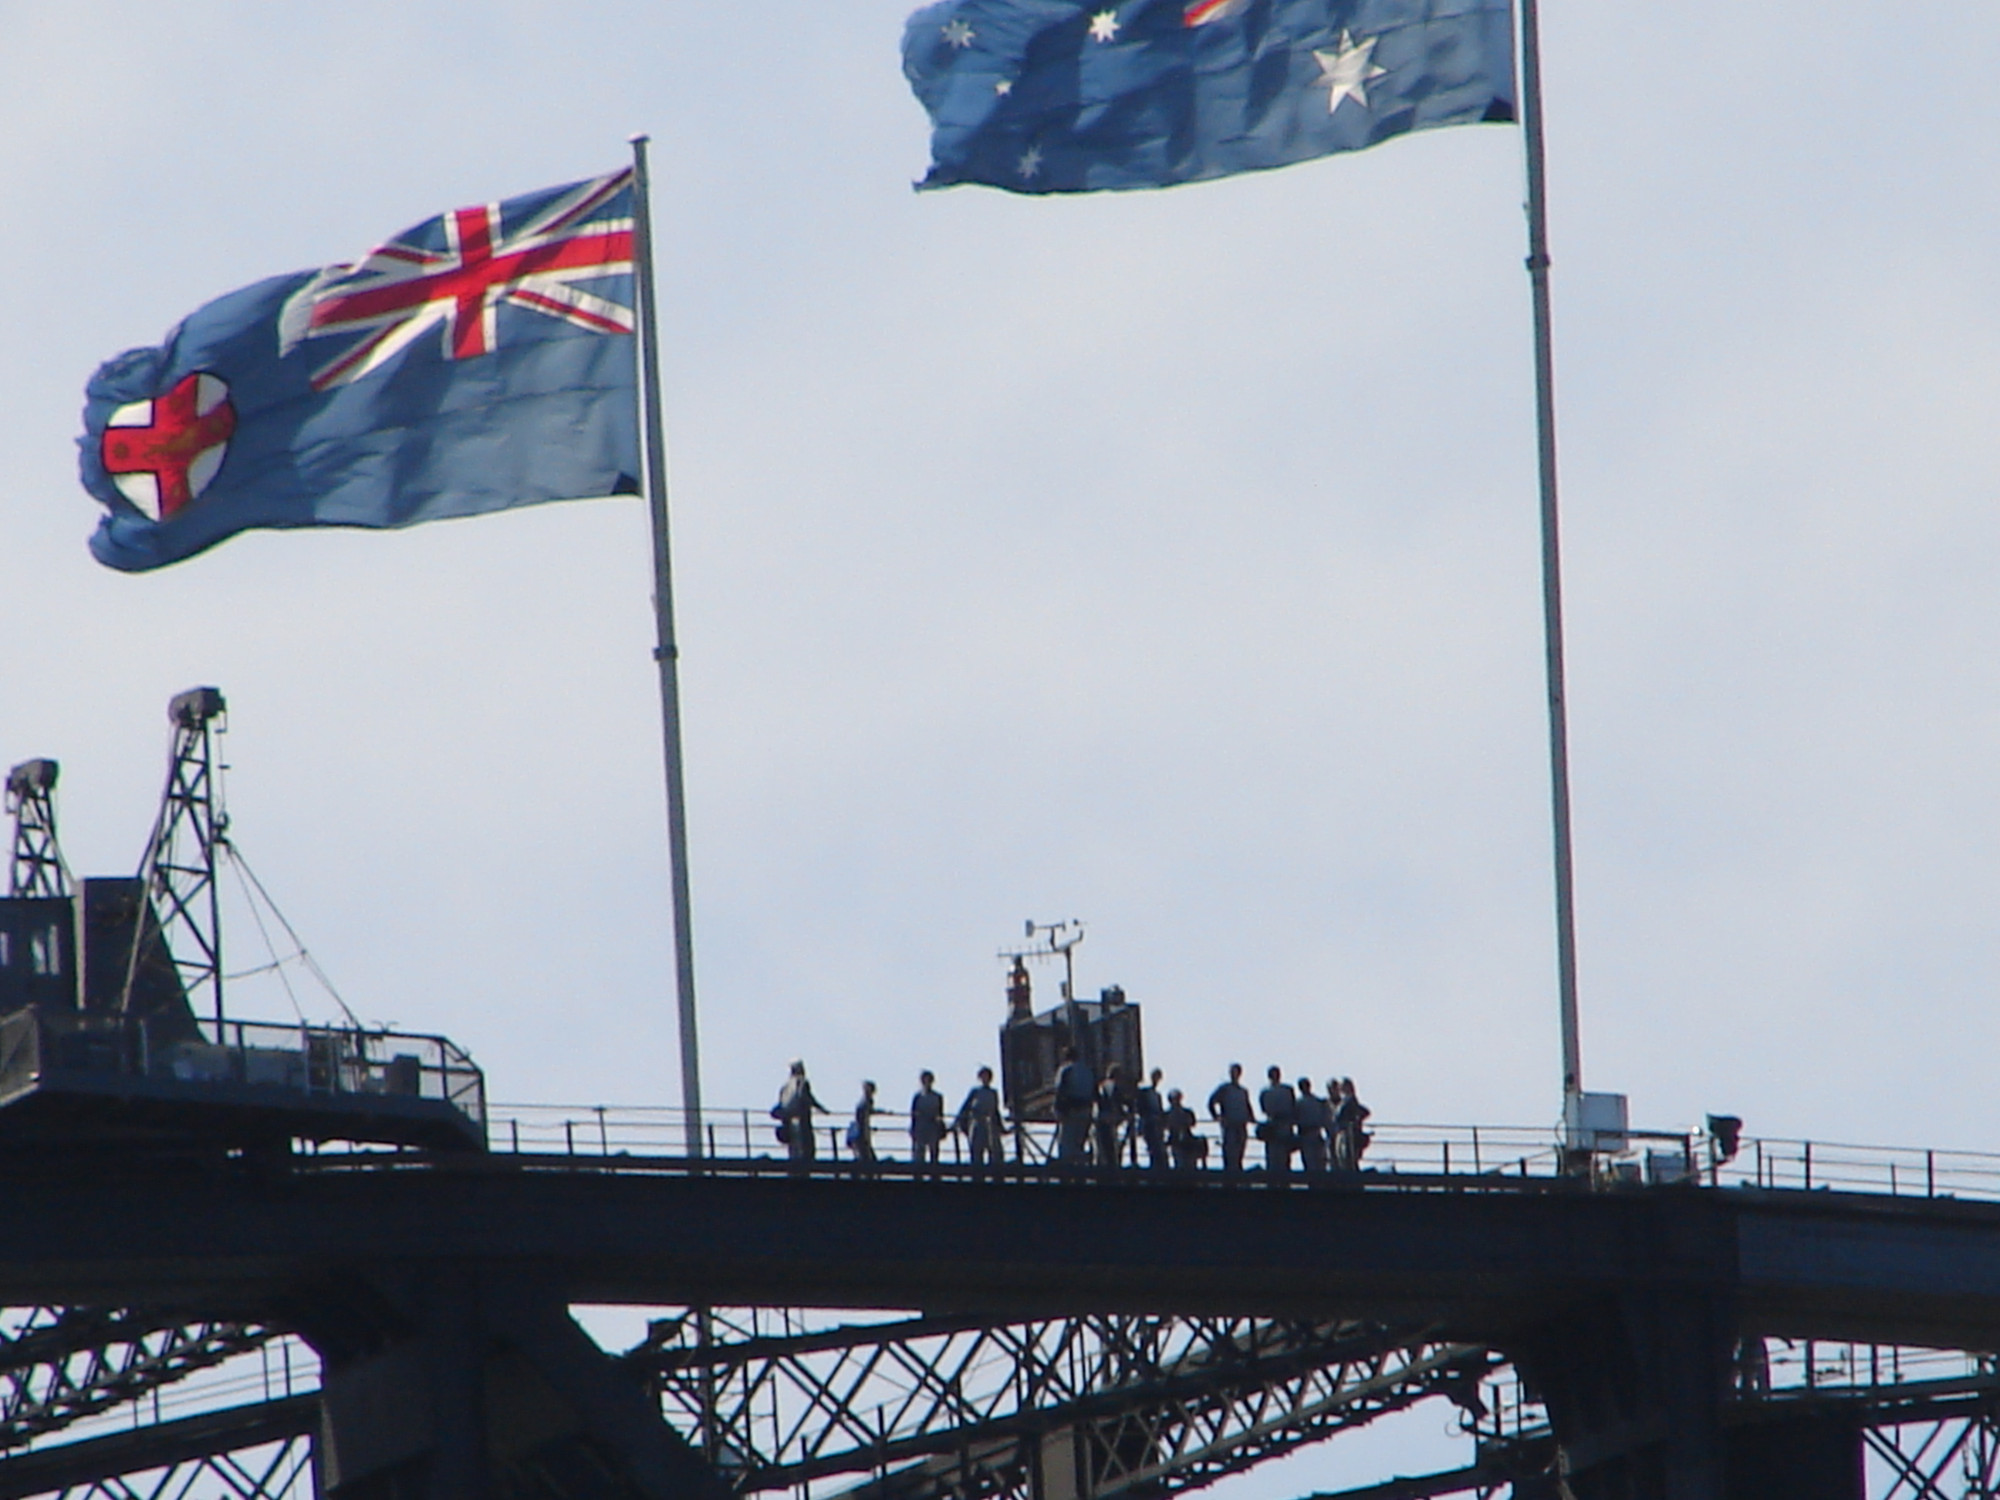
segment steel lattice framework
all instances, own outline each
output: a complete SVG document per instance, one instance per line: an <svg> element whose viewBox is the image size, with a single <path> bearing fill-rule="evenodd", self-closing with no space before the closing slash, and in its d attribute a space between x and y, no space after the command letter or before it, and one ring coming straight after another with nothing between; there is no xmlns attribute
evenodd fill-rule
<svg viewBox="0 0 2000 1500"><path fill-rule="evenodd" d="M922 1318L786 1332L783 1315L749 1309L686 1314L654 1325L654 1337L627 1358L652 1373L665 1412L743 1492L772 1491L841 1475L871 1475L861 1490L885 1499L946 1493L969 1496L1162 1494L1202 1485L1432 1396L1446 1396L1474 1410L1479 1383L1497 1362L1485 1350L1364 1324L1109 1316L994 1324L983 1320Z"/></svg>
<svg viewBox="0 0 2000 1500"><path fill-rule="evenodd" d="M313 1448L311 1438L302 1435L254 1448L200 1457L138 1474L109 1476L96 1481L44 1492L65 1500L226 1500L295 1500L313 1494Z"/></svg>
<svg viewBox="0 0 2000 1500"><path fill-rule="evenodd" d="M1870 1455L1889 1475L1889 1487L1879 1491L1875 1500L1990 1500L2000 1492L2000 1424L1990 1410L1970 1419L1946 1417L1865 1430L1864 1439Z"/></svg>
<svg viewBox="0 0 2000 1500"><path fill-rule="evenodd" d="M1468 1469L1354 1491L1373 1500L1545 1495L1548 1443L1509 1368L1489 1350L1427 1338L1427 1331L1345 1323L1113 1316L1009 1322L911 1316L856 1323L773 1309L685 1309L658 1320L623 1363L655 1387L664 1413L717 1463L740 1493L834 1491L853 1500L1050 1500L1171 1495L1216 1481L1433 1397L1455 1404L1481 1455ZM315 1492L312 1391L148 1423L161 1391L251 1357L281 1335L268 1325L185 1320L133 1310L25 1308L0 1319L0 1429L11 1449L77 1424L95 1436L33 1448L0 1468L0 1500L35 1494L109 1500L302 1500ZM1862 1423L1874 1478L1870 1500L1993 1500L2000 1487L2000 1361L1972 1357L1954 1374L1938 1376L1940 1354L1846 1347L1806 1355L1773 1389L1745 1391L1744 1404L1851 1410Z"/></svg>
<svg viewBox="0 0 2000 1500"><path fill-rule="evenodd" d="M262 1325L182 1318L133 1310L78 1308L29 1308L10 1313L0 1334L0 1451L10 1450L116 1407L143 1400L154 1392L263 1346L275 1333Z"/></svg>
<svg viewBox="0 0 2000 1500"><path fill-rule="evenodd" d="M204 687L183 692L170 701L169 715L173 728L167 777L158 814L140 865L143 887L160 907L160 927L190 998L204 987L209 991L210 1012L218 1022L223 1018L223 974L218 863L227 838L228 820L223 807L217 737L225 727L226 704L219 690ZM136 931L125 983L128 996L142 958L143 924Z"/></svg>
<svg viewBox="0 0 2000 1500"><path fill-rule="evenodd" d="M54 794L60 768L54 760L38 759L21 763L10 770L5 781L5 809L14 822L6 892L9 897L59 897L69 894L72 882L57 839Z"/></svg>

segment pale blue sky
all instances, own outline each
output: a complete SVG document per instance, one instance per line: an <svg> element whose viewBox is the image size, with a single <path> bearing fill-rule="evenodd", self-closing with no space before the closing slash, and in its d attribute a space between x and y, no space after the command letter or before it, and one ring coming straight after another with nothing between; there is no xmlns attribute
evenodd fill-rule
<svg viewBox="0 0 2000 1500"><path fill-rule="evenodd" d="M1 760L60 757L68 850L90 872L131 868L157 796L169 694L208 681L231 695L232 804L241 845L361 1014L450 1033L481 1058L501 1099L671 1102L676 1072L643 514L631 500L560 506L388 535L253 535L156 576L122 578L91 563L71 450L85 376L215 294L264 275L341 259L433 212L606 170L643 129L655 144L707 1090L713 1102L763 1104L795 1053L842 1104L865 1073L896 1097L925 1065L954 1085L993 1050L1004 944L1026 916L1088 918L1080 979L1125 984L1170 1075L1203 1086L1230 1060L1354 1074L1384 1118L1542 1123L1558 1103L1519 138L1505 126L1437 132L1279 173L1150 195L1031 202L971 189L917 197L926 130L896 66L905 0L733 5L0 1L0 411ZM2000 1149L1989 1084L2000 1027L2000 591L2000 212L2000 11L1989 5L1546 3L1586 1076L1662 1127L1727 1107L1766 1133ZM1269 1494L1340 1480L1331 1457Z"/></svg>

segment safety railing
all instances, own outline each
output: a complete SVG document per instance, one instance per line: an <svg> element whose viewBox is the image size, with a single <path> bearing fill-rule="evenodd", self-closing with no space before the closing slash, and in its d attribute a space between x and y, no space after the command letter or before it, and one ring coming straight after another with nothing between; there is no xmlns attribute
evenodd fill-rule
<svg viewBox="0 0 2000 1500"><path fill-rule="evenodd" d="M1736 1158L1709 1175L1721 1184L1885 1194L1900 1197L2000 1199L2000 1156L1983 1153L1760 1138L1745 1141Z"/></svg>
<svg viewBox="0 0 2000 1500"><path fill-rule="evenodd" d="M1631 1132L1625 1151L1600 1153L1592 1164L1592 1181L1604 1190L1715 1187L1822 1190L1909 1197L2000 1200L2000 1154L1745 1137L1728 1160L1706 1132ZM1559 1178L1571 1164L1552 1128L1370 1122L1360 1178L1446 1186ZM538 1156L680 1158L688 1154L689 1118L672 1106L584 1106L496 1103L490 1107L489 1144L495 1152ZM870 1164L856 1146L846 1115L817 1115L808 1163L795 1163L768 1109L711 1109L699 1121L700 1150L711 1162L849 1170ZM1055 1127L1043 1122L1007 1123L1001 1140L1003 1169L1042 1169L1053 1161ZM890 1170L911 1168L917 1159L907 1112L876 1111L870 1133L874 1164ZM937 1165L944 1170L969 1170L972 1165L968 1135L949 1127L938 1144ZM1117 1167L1138 1170L1151 1164L1145 1139L1129 1125L1119 1136ZM1207 1142L1202 1174L1222 1176L1219 1130L1205 1121L1197 1132ZM1266 1153L1254 1135L1246 1145L1246 1175L1263 1175ZM1296 1154L1289 1167L1295 1180L1307 1175Z"/></svg>
<svg viewBox="0 0 2000 1500"><path fill-rule="evenodd" d="M449 1104L476 1124L486 1123L483 1074L469 1056L444 1037L365 1028L227 1020L199 1022L199 1037L148 1048L141 1067L146 1074L191 1082L235 1083L309 1095L344 1095L437 1100Z"/></svg>
<svg viewBox="0 0 2000 1500"><path fill-rule="evenodd" d="M468 1055L444 1037L355 1026L128 1015L75 1014L24 1007L0 1021L0 1099L62 1077L145 1079L173 1085L246 1091L253 1098L340 1096L439 1101L450 1106L479 1129L487 1124L483 1073Z"/></svg>
<svg viewBox="0 0 2000 1500"><path fill-rule="evenodd" d="M1970 1351L1818 1340L1750 1337L1740 1340L1732 1354L1728 1388L1739 1401L1885 1402L1898 1397L1993 1395L2000 1387L2000 1370L1993 1355ZM1481 1397L1485 1410L1470 1426L1479 1439L1517 1442L1547 1437L1550 1425L1546 1407L1513 1366L1506 1366L1486 1382Z"/></svg>
<svg viewBox="0 0 2000 1500"><path fill-rule="evenodd" d="M666 1106L579 1106L497 1103L490 1108L489 1141L493 1151L536 1155L677 1157L687 1154L689 1120L686 1111ZM1371 1121L1360 1165L1369 1172L1411 1175L1553 1176L1561 1163L1556 1143L1547 1129L1426 1124L1376 1124ZM711 1109L700 1116L700 1147L705 1156L717 1160L789 1162L791 1153L768 1109ZM1045 1166L1055 1159L1055 1126L1045 1122L1006 1123L1002 1130L1001 1157L1005 1166ZM908 1113L879 1109L873 1116L869 1142L876 1164L912 1165L917 1157ZM846 1117L819 1116L813 1126L812 1165L848 1167L867 1163ZM1138 1130L1128 1126L1119 1133L1117 1166L1135 1170L1151 1165L1149 1147ZM968 1133L949 1127L938 1143L940 1167L971 1168ZM1196 1130L1205 1147L1205 1170L1219 1172L1222 1162L1219 1129L1211 1123ZM1266 1158L1263 1143L1253 1137L1247 1144L1246 1168L1260 1170ZM1294 1155L1293 1171L1303 1172L1303 1161Z"/></svg>

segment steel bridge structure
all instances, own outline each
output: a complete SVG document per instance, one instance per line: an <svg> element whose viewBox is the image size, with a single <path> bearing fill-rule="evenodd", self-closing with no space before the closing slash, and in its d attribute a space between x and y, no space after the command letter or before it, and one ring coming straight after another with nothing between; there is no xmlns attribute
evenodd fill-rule
<svg viewBox="0 0 2000 1500"><path fill-rule="evenodd" d="M1016 1121L999 1170L912 1166L906 1120L881 1115L880 1161L854 1161L835 1127L813 1161L772 1161L769 1117L758 1111L488 1109L478 1068L443 1039L226 1018L219 872L227 860L270 906L230 839L217 744L226 716L220 690L196 687L171 700L167 781L137 877L75 882L57 841L54 760L17 764L4 785L13 827L0 946L8 1029L0 1053L0 1498L57 1495L123 1500L720 1500L788 1492L809 1500L1164 1500L1426 1404L1453 1417L1469 1461L1348 1492L1344 1500L1465 1495L1535 1500L1965 1500L1994 1495L2000 1448L2000 1158L1738 1138L1740 1121L1597 1156L1562 1150L1550 1131L1375 1126L1366 1168L1301 1177L1138 1171L1138 1143L1097 1172L1051 1165L1047 1127Z"/></svg>
<svg viewBox="0 0 2000 1500"><path fill-rule="evenodd" d="M855 1500L1109 1500L1190 1490L1426 1402L1455 1417L1467 1440L1465 1465L1347 1492L1352 1500L1441 1495L1886 1500L1993 1495L2000 1471L2000 1201L2000 1162L1756 1142L1729 1168L1658 1186L1560 1177L1495 1131L1478 1148L1385 1130L1382 1168L1319 1184L1019 1167L993 1180L944 1171L639 1153L634 1117L601 1111L525 1118L528 1149L483 1154L364 1150L230 1160L83 1156L12 1167L0 1189L0 1496L246 1497L854 1495ZM643 1334L600 1346L571 1313L594 1306L651 1309Z"/></svg>

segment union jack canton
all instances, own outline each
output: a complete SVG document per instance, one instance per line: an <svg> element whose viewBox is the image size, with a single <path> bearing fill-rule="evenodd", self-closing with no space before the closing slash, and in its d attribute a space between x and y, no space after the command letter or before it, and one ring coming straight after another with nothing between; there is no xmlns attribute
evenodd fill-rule
<svg viewBox="0 0 2000 1500"><path fill-rule="evenodd" d="M634 326L631 306L577 285L632 272L632 173L630 168L568 188L546 205L527 199L454 210L376 248L356 265L328 267L289 300L280 327L285 352L302 341L365 332L364 337L315 369L311 384L320 391L374 372L433 327L440 331L442 356L451 361L485 355L498 347L498 310L504 305L562 320L594 333L632 333Z"/></svg>
<svg viewBox="0 0 2000 1500"><path fill-rule="evenodd" d="M106 565L133 572L181 560L245 529L326 526L394 527L548 501L636 492L639 467L634 298L634 179L630 169L516 198L447 212L382 243L356 262L273 278L219 298L185 319L159 347L134 349L105 364L89 382L79 465L84 486L106 509L90 546Z"/></svg>

